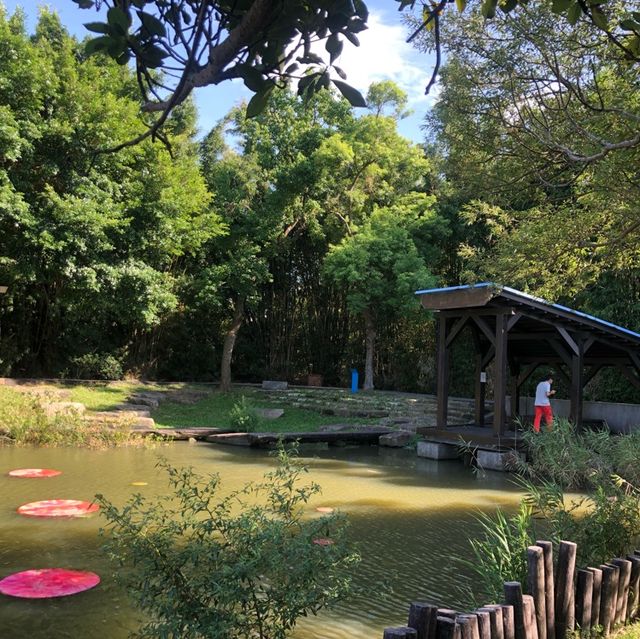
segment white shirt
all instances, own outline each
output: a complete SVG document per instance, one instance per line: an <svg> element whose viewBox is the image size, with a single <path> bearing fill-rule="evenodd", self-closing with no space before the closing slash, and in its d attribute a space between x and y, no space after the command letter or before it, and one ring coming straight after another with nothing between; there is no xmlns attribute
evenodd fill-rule
<svg viewBox="0 0 640 639"><path fill-rule="evenodd" d="M546 406L550 405L550 401L547 395L551 390L551 384L547 381L543 381L538 384L536 388L535 405L538 406Z"/></svg>

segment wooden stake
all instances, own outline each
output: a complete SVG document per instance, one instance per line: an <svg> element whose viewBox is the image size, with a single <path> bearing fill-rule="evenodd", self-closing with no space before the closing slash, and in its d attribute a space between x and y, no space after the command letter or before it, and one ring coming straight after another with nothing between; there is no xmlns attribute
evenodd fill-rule
<svg viewBox="0 0 640 639"><path fill-rule="evenodd" d="M515 626L514 611L513 606L509 605L504 605L500 608L502 608L503 623L503 639L515 639Z"/></svg>
<svg viewBox="0 0 640 639"><path fill-rule="evenodd" d="M593 592L593 586L594 576L592 572L588 570L577 570L576 600L576 621L580 629L580 635L588 637L590 633L592 612Z"/></svg>
<svg viewBox="0 0 640 639"><path fill-rule="evenodd" d="M547 639L556 639L555 634L555 593L554 582L553 559L553 546L551 541L542 541L538 540L535 544L543 549L545 582L545 609L547 626L546 635Z"/></svg>
<svg viewBox="0 0 640 639"><path fill-rule="evenodd" d="M528 575L528 586L530 594L533 596L535 613L537 628L537 632L539 639L547 639L546 597L545 594L545 575L544 554L543 549L539 546L528 546L527 551Z"/></svg>
<svg viewBox="0 0 640 639"><path fill-rule="evenodd" d="M556 639L565 639L568 633L573 632L575 625L574 594L574 578L577 546L574 542L561 541L559 547L556 583L555 603Z"/></svg>
<svg viewBox="0 0 640 639"><path fill-rule="evenodd" d="M627 618L631 620L636 618L640 612L640 557L633 555L629 555L628 558L632 564L630 579L630 595Z"/></svg>
<svg viewBox="0 0 640 639"><path fill-rule="evenodd" d="M604 637L610 634L613 624L615 606L614 591L615 589L617 599L617 579L614 581L617 568L609 565L604 564L599 567L602 571L602 581L600 611L600 624L603 630Z"/></svg>
<svg viewBox="0 0 640 639"><path fill-rule="evenodd" d="M523 595L523 606L525 625L525 631L528 639L538 639L537 625L534 598L530 595Z"/></svg>
<svg viewBox="0 0 640 639"><path fill-rule="evenodd" d="M436 633L437 606L424 602L414 602L410 604L407 626L416 630L417 634L417 639L435 639Z"/></svg>
<svg viewBox="0 0 640 639"><path fill-rule="evenodd" d="M488 610L490 617L491 635L491 639L504 639L503 614L502 606L498 605L487 605L479 610Z"/></svg>
<svg viewBox="0 0 640 639"><path fill-rule="evenodd" d="M629 597L629 591L632 563L628 559L616 558L611 563L619 568L619 578L617 596L616 615L615 619L617 624L625 623L627 619L627 613Z"/></svg>
<svg viewBox="0 0 640 639"><path fill-rule="evenodd" d="M526 633L521 584L518 582L505 582L504 587L505 603L509 605L513 606L515 633L515 639L527 639Z"/></svg>
<svg viewBox="0 0 640 639"><path fill-rule="evenodd" d="M587 569L593 574L593 587L592 604L591 608L592 612L591 617L591 628L594 628L601 624L600 617L601 598L602 578L602 570L598 568L590 568Z"/></svg>
<svg viewBox="0 0 640 639"><path fill-rule="evenodd" d="M417 639L417 634L415 630L411 628L405 627L400 627L396 628L388 628L384 630L383 639Z"/></svg>

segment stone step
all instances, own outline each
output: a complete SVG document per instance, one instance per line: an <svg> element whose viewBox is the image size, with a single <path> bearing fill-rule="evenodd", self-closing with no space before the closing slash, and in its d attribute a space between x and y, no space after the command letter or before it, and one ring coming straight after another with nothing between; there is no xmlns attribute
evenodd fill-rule
<svg viewBox="0 0 640 639"><path fill-rule="evenodd" d="M136 417L151 417L151 412L147 409L135 409L131 410L127 409L121 409L123 410L105 411L96 411L92 412L91 416L107 418L116 416L117 417L135 418Z"/></svg>
<svg viewBox="0 0 640 639"><path fill-rule="evenodd" d="M157 397L151 396L144 394L134 394L127 398L126 402L132 404L142 405L147 406L153 409L158 408L160 401Z"/></svg>
<svg viewBox="0 0 640 639"><path fill-rule="evenodd" d="M145 404L125 403L117 404L112 407L111 411L121 411L128 412L135 411L150 412L151 407L149 405Z"/></svg>

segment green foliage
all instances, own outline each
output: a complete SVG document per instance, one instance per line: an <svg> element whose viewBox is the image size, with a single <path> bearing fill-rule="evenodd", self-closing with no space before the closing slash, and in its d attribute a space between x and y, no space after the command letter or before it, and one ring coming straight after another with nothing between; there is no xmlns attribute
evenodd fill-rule
<svg viewBox="0 0 640 639"><path fill-rule="evenodd" d="M234 404L229 413L229 418L230 426L239 432L253 432L257 430L260 424L260 420L256 410L247 400L244 395Z"/></svg>
<svg viewBox="0 0 640 639"><path fill-rule="evenodd" d="M250 484L231 494L222 494L219 475L198 476L190 469L176 469L163 462L158 463L168 475L171 492L153 503L139 494L120 509L100 495L96 496L108 521L106 530L108 551L121 567L116 576L125 583L135 602L150 618L134 636L141 637L224 638L235 639L285 639L301 615L312 614L345 596L349 588L349 573L358 559L345 543L346 521L342 515L314 518L303 517L304 505L320 490L316 484L301 484L304 468L281 449L277 468L266 475L262 483ZM334 543L327 545L314 544L316 538L330 538Z"/></svg>
<svg viewBox="0 0 640 639"><path fill-rule="evenodd" d="M48 416L37 397L24 392L20 392L0 386L0 445L74 446L79 447L102 448L126 445L141 445L144 441L131 431L129 421L123 420L114 426L109 426L98 423L87 423L74 410Z"/></svg>
<svg viewBox="0 0 640 639"><path fill-rule="evenodd" d="M565 539L573 541L578 544L578 561L581 566L602 564L614 557L623 556L632 551L640 539L640 489L618 476L602 479L599 485L586 497L575 499L568 498L561 487L551 482L543 482L536 485L529 483L525 484L527 491L525 501L533 510L536 517L541 518L544 527L555 543Z"/></svg>
<svg viewBox="0 0 640 639"><path fill-rule="evenodd" d="M459 560L471 575L472 585L465 587L463 594L467 600L477 605L501 602L504 596L503 585L505 581L518 581L526 586L527 581L526 549L535 542L533 510L526 502L522 502L516 514L509 516L500 507L494 515L480 514L477 518L481 528L480 536L470 540L471 557Z"/></svg>
<svg viewBox="0 0 640 639"><path fill-rule="evenodd" d="M5 238L0 249L0 280L10 287L1 307L3 332L0 354L4 370L16 367L34 373L56 373L73 367L71 360L91 351L116 357L128 368L142 368L156 346L161 322L179 307L180 278L185 264L179 263L221 230L217 216L208 209L210 197L199 171L192 138L195 130L195 113L186 103L169 122L166 133L173 146L173 157L159 145L147 144L113 155L95 153L97 146L114 146L142 131L134 79L130 69L99 59L83 60L77 42L67 34L55 15L43 10L34 37L27 35L20 13L10 17L0 8L0 47L7 52L0 64L0 235Z"/></svg>
<svg viewBox="0 0 640 639"><path fill-rule="evenodd" d="M557 420L551 432L525 433L529 462L519 464L518 471L522 474L518 482L526 491L517 514L507 517L500 510L495 516L481 515L482 537L471 541L473 558L464 563L480 582L481 597L475 603L480 603L485 595L496 598L501 595L503 582L513 580L526 584L526 547L536 539L549 539L557 545L562 539L578 543L578 566L598 565L629 552L640 542L640 491L638 487L638 459L640 439L637 434L613 436L604 431L578 432L567 420ZM576 498L567 495L564 488L589 488L588 495ZM628 474L623 477L615 471L624 470Z"/></svg>
<svg viewBox="0 0 640 639"><path fill-rule="evenodd" d="M117 358L109 354L89 353L77 357L71 358L70 362L72 367L70 376L79 379L117 380L122 378L123 374L122 364Z"/></svg>
<svg viewBox="0 0 640 639"><path fill-rule="evenodd" d="M188 77L192 71L190 64L185 64L185 56L191 60L207 58L212 62L203 66L197 86L216 84L229 78L241 78L248 89L254 93L247 107L247 117L254 117L263 112L276 85L296 81L299 96L309 99L333 83L352 106L366 106L364 99L358 91L346 83L331 77L331 67L341 78L347 76L335 63L341 52L345 39L358 46L357 34L366 28L367 8L362 0L351 3L326 4L308 0L292 0L285 9L275 9L261 2L230 6L220 3L198 7L185 0L180 0L168 8L161 0L139 0L122 8L118 3L109 0L102 3L89 0L74 0L81 8L106 7L106 21L92 22L85 25L88 30L99 35L86 42L85 55L106 54L124 66L134 58L144 98L148 100L148 90L157 95L157 87L168 88L168 75L159 76L152 71L167 66ZM328 62L309 48L312 41L324 41L329 57ZM189 95L182 81L173 87L176 93L173 104L179 104ZM194 29L200 34L198 38L191 37ZM177 41L182 43L180 52L176 46ZM228 37L219 39L223 32Z"/></svg>
<svg viewBox="0 0 640 639"><path fill-rule="evenodd" d="M635 461L640 454L640 433L612 435L606 430L579 430L568 420L560 419L555 421L551 431L542 430L539 434L528 430L522 434L528 450L528 462L521 465L519 470L524 474L535 479L544 478L566 488L589 488L598 486L614 474L620 475L633 484L640 484L640 469Z"/></svg>

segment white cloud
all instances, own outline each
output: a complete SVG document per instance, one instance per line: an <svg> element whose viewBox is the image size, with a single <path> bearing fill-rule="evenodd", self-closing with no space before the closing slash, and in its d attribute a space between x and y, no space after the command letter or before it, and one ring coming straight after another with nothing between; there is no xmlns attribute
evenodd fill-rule
<svg viewBox="0 0 640 639"><path fill-rule="evenodd" d="M406 42L407 28L401 23L392 24L385 13L373 10L370 14L368 22L368 29L358 34L361 46L355 47L345 40L344 48L341 56L336 62L347 74L347 82L365 93L372 82L388 79L393 80L408 94L410 108L430 106L437 95L437 86L432 89L429 97L423 93L429 81L433 67L433 57L417 51L414 47Z"/></svg>

